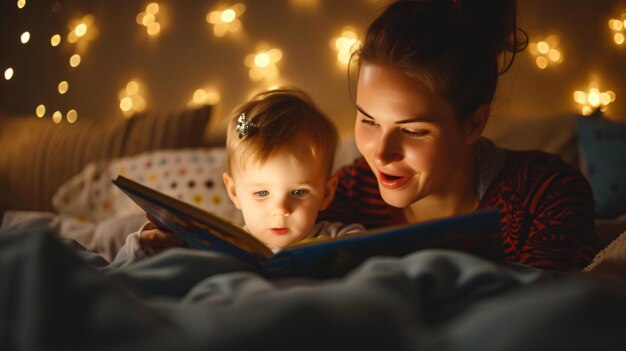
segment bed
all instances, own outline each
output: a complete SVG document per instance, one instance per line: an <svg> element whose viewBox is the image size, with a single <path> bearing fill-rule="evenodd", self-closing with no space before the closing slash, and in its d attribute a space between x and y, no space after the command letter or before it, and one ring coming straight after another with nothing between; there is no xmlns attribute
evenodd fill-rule
<svg viewBox="0 0 626 351"><path fill-rule="evenodd" d="M205 135L212 111L205 107L176 113L138 116L128 120L86 122L74 125L53 126L30 116L0 116L0 182L3 219L0 229L0 350L80 349L183 349L322 349L387 350L418 349L457 350L626 349L626 341L619 337L626 328L626 209L620 209L620 191L610 192L618 198L599 198L602 211L596 222L600 252L585 271L564 274L540 271L516 265L497 263L472 255L446 250L424 250L402 257L373 257L342 278L323 280L300 278L267 279L254 274L232 258L216 253L174 249L145 260L112 267L109 263L126 236L146 220L143 213L109 184L113 175L124 173L189 202L241 221L240 215L229 202L220 184L226 156L219 142L208 141ZM582 167L594 184L602 164L590 152L603 153L589 146L590 139L581 132L582 121L572 116L523 120L491 119L486 135L509 148L539 148L559 155L566 161ZM347 163L357 154L352 139L342 141L335 165ZM620 161L608 160L614 169L620 170ZM622 126L608 125L609 132Z"/></svg>

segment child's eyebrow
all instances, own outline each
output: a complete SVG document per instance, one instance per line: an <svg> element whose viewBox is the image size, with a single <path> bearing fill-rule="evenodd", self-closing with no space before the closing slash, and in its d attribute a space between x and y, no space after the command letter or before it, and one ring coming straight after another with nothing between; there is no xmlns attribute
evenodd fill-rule
<svg viewBox="0 0 626 351"><path fill-rule="evenodd" d="M434 122L434 119L427 117L419 116L415 116L417 117L413 117L406 119L394 122L396 124L403 124L419 122ZM363 115L368 118L371 119L375 120L376 119L362 109L363 108L358 105L356 105L356 109Z"/></svg>

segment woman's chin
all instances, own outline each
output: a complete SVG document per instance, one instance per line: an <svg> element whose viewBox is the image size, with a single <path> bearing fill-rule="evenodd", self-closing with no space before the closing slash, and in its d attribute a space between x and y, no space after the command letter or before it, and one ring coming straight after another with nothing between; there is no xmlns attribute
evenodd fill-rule
<svg viewBox="0 0 626 351"><path fill-rule="evenodd" d="M404 208L408 207L412 203L411 199L396 191L386 191L381 188L381 195L383 199L388 205L399 208Z"/></svg>

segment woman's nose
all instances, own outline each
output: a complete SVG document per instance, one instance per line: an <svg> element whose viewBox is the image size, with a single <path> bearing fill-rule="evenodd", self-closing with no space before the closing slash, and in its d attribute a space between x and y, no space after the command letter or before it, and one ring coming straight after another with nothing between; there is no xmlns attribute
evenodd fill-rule
<svg viewBox="0 0 626 351"><path fill-rule="evenodd" d="M380 166L384 166L391 163L398 161L402 159L402 154L400 142L398 136L388 133L389 134L384 134L378 139L374 155L374 161L376 165Z"/></svg>

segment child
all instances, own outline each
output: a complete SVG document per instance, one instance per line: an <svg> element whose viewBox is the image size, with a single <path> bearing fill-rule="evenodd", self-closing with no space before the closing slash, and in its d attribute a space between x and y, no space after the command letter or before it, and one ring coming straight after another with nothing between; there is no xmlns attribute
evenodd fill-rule
<svg viewBox="0 0 626 351"><path fill-rule="evenodd" d="M344 225L338 222L316 222L318 212L325 209L332 201L337 184L337 177L331 175L337 142L337 132L331 121L319 110L305 93L296 89L278 89L257 94L253 99L234 110L228 125L226 147L228 155L228 171L222 175L228 195L238 209L242 211L246 229L254 236L275 252L291 244L306 238L323 237L337 237L350 232L365 230L360 224ZM150 221L139 231L128 236L125 244L114 261L124 261L131 257L140 258L157 253L171 246L183 246L182 241L173 234L156 228Z"/></svg>

